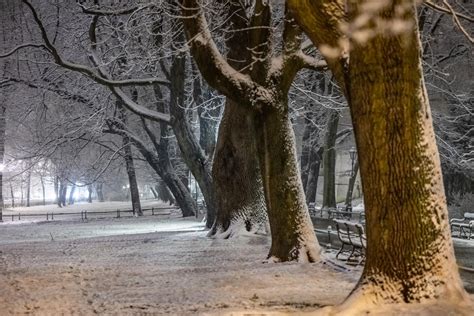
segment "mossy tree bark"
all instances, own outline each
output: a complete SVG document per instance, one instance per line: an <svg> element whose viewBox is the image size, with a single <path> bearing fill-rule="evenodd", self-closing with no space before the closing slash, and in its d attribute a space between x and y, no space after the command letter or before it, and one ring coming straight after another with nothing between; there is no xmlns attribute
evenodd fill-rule
<svg viewBox="0 0 474 316"><path fill-rule="evenodd" d="M294 137L288 115L287 93L298 70L305 66L321 70L325 65L304 54L300 49L301 41L300 32L290 15L285 17L283 36L283 51L278 57L272 57L271 29L271 20L272 10L268 1L256 1L253 14L250 20L250 28L248 49L251 53L252 66L249 73L240 72L227 62L218 50L213 40L198 1L194 0L181 0L184 16L183 21L193 56L203 76L209 84L255 116L255 124L257 148L272 239L272 245L269 256L274 261L307 260L313 261L319 258L319 249L309 216L297 164Z"/></svg>
<svg viewBox="0 0 474 316"><path fill-rule="evenodd" d="M365 268L359 284L342 308L369 309L375 305L391 303L410 303L444 299L456 305L462 300L467 300L457 270L450 233L439 158L437 151L428 99L422 76L420 43L417 28L415 2L406 0L392 1L371 14L363 27L375 31L362 43L351 38L350 65L341 64L347 54L346 47L339 47L337 41L343 37L337 25L344 21L352 21L364 13L361 9L366 1L351 1L349 9L351 19L347 19L342 1L305 1L288 0L290 6L300 24L316 45L330 45L341 51L339 55L325 54L328 62L345 93L350 105L359 156L367 223L367 258ZM383 30L375 28L375 21L403 22L404 32L395 32L389 28Z"/></svg>

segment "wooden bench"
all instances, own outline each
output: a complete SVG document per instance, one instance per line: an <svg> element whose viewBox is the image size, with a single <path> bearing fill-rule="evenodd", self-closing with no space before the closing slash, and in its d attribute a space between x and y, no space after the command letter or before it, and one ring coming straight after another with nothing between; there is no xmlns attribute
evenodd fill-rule
<svg viewBox="0 0 474 316"><path fill-rule="evenodd" d="M470 213L466 212L463 219L454 218L450 220L450 225L451 231L453 234L455 230L457 227L458 233L459 231L458 237L462 238L463 237L467 237L469 240L474 234L474 213Z"/></svg>
<svg viewBox="0 0 474 316"><path fill-rule="evenodd" d="M341 220L334 220L337 231L338 237L341 243L341 247L336 255L336 259L339 259L339 255L346 253L350 253L346 260L349 262L354 261L359 256L359 260L357 264L361 264L365 260L366 244L366 237L363 226L357 223Z"/></svg>

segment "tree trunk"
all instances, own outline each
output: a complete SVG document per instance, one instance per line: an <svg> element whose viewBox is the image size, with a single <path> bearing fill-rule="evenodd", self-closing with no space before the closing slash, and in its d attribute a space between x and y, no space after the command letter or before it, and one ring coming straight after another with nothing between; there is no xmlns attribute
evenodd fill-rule
<svg viewBox="0 0 474 316"><path fill-rule="evenodd" d="M145 145L136 139L133 139L134 144L148 163L169 188L177 202L182 212L183 217L194 216L197 211L197 203L192 197L189 191L179 178L171 163L168 150L169 134L166 124L161 124L160 132L161 136L159 144L158 143L150 129L145 124L144 126L147 133L150 137L155 147L157 154L156 154L145 147Z"/></svg>
<svg viewBox="0 0 474 316"><path fill-rule="evenodd" d="M417 28L415 2L406 0L394 0L374 13L374 17L367 19L364 28L375 32L362 43L352 40L348 72L338 58L328 57L329 65L345 92L350 106L358 152L365 205L367 229L367 254L364 272L356 289L341 308L344 312L358 310L361 314L377 305L393 303L408 303L421 302L438 303L443 299L453 308L462 308L462 301L469 302L458 273L449 226L440 163L435 140L428 98L422 75L420 42ZM316 45L331 45L339 39L337 25L344 21L345 12L342 8L326 7L319 1L289 0L296 18ZM403 32L393 33L390 28L382 30L376 29L374 21L395 21L406 28ZM349 16L356 18L365 13L360 1L353 1L349 7ZM462 314L451 308L452 314Z"/></svg>
<svg viewBox="0 0 474 316"><path fill-rule="evenodd" d="M319 175L320 171L320 167L324 151L323 147L318 148L314 145L311 149L309 158L310 162L309 163L309 167L307 183L305 192L307 204L311 203L316 202Z"/></svg>
<svg viewBox="0 0 474 316"><path fill-rule="evenodd" d="M339 120L339 114L336 110L331 110L332 112L329 119L327 132L326 135L324 148L323 171L324 175L323 194L323 202L322 209L333 209L337 207L336 202L335 177L336 155L336 150L335 148L337 132Z"/></svg>
<svg viewBox="0 0 474 316"><path fill-rule="evenodd" d="M46 205L46 196L45 187L44 178L41 174L40 179L42 191L42 202L43 206Z"/></svg>
<svg viewBox="0 0 474 316"><path fill-rule="evenodd" d="M352 204L353 192L356 180L359 167L359 162L357 157L354 165L353 170L349 180L347 193L345 201L346 208L353 205Z"/></svg>
<svg viewBox="0 0 474 316"><path fill-rule="evenodd" d="M211 173L211 162L205 155L189 125L186 115L184 98L185 66L186 60L184 54L178 54L174 57L170 72L173 74L171 81L170 104L170 112L172 119L172 123L173 131L175 135L184 160L199 185L205 201L207 210L206 228L211 228L215 220L216 212L213 183Z"/></svg>
<svg viewBox="0 0 474 316"><path fill-rule="evenodd" d="M269 109L264 109L262 115L256 117L257 147L266 201L266 205L271 229L272 241L269 258L275 261L287 261L296 260L304 262L308 261L312 262L318 259L320 249L315 236L305 199L297 163L294 132L288 114L288 106L281 100L282 105ZM280 148L276 152L275 148Z"/></svg>
<svg viewBox="0 0 474 316"><path fill-rule="evenodd" d="M129 182L129 187L132 205L133 214L137 216L143 216L143 212L141 207L139 190L137 181L136 176L135 168L132 153L132 148L128 137L124 136L122 140L123 140L124 154L124 158L126 165L126 170Z"/></svg>
<svg viewBox="0 0 474 316"><path fill-rule="evenodd" d="M13 188L11 180L10 182L10 190L12 202L12 208L16 207L15 206L15 200Z"/></svg>
<svg viewBox="0 0 474 316"><path fill-rule="evenodd" d="M75 201L74 195L75 193L76 188L76 184L74 183L73 182L71 189L69 193L68 203L69 205L73 205Z"/></svg>
<svg viewBox="0 0 474 316"><path fill-rule="evenodd" d="M93 189L92 185L88 185L87 187L88 191L88 203L92 203L92 199Z"/></svg>
<svg viewBox="0 0 474 316"><path fill-rule="evenodd" d="M67 189L68 187L66 180L62 180L60 186L60 203L62 206L66 206Z"/></svg>
<svg viewBox="0 0 474 316"><path fill-rule="evenodd" d="M415 26L405 35L383 37L379 35L368 41L365 46L354 42L349 75L350 99L359 157L363 157L360 163L368 229L367 240L369 245L365 269L359 284L358 293L373 296L374 301L414 302L441 297L445 298L464 295L453 251L439 158L437 151L428 99L423 80L420 57L420 44ZM415 8L405 16L405 22L416 25ZM393 10L384 10L384 18L394 19ZM408 1L394 1L400 5Z"/></svg>
<svg viewBox="0 0 474 316"><path fill-rule="evenodd" d="M3 220L4 199L3 196L3 183L4 161L5 144L6 120L6 105L0 105L0 163L2 167L0 171L0 222L4 221Z"/></svg>
<svg viewBox="0 0 474 316"><path fill-rule="evenodd" d="M222 119L219 126L217 142L212 171L216 195L217 210L216 221L208 236L223 238L235 236L244 231L255 232L268 223L265 201L254 133L255 129L255 114L241 107L240 100L233 100L227 97ZM248 32L238 31L230 34L226 43L228 48L227 61L236 69L247 69L252 61L248 52L249 36ZM249 21L246 17L245 7L235 1L226 2L227 8L226 12L229 26L234 29L246 29L249 25Z"/></svg>
<svg viewBox="0 0 474 316"><path fill-rule="evenodd" d="M28 172L27 177L26 200L26 207L30 207L31 197L31 172Z"/></svg>
<svg viewBox="0 0 474 316"><path fill-rule="evenodd" d="M213 177L215 186L218 210L215 223L209 234L210 237L227 238L237 235L243 231L254 232L267 223L267 216L255 140L251 133L254 129L254 116L239 105L227 98L223 116L220 124L216 151L213 166Z"/></svg>
<svg viewBox="0 0 474 316"><path fill-rule="evenodd" d="M60 177L56 176L54 178L53 184L55 196L55 200L54 203L61 207L60 202L59 185L59 178Z"/></svg>
<svg viewBox="0 0 474 316"><path fill-rule="evenodd" d="M95 187L97 195L97 198L99 202L103 202L105 201L103 191L103 183L96 183Z"/></svg>
<svg viewBox="0 0 474 316"><path fill-rule="evenodd" d="M158 193L156 189L154 187L150 186L150 189L155 199L158 199L159 197Z"/></svg>

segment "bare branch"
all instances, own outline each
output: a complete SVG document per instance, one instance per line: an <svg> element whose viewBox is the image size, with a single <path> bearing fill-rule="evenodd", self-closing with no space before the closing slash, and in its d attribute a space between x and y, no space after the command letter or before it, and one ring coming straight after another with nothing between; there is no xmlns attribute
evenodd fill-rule
<svg viewBox="0 0 474 316"><path fill-rule="evenodd" d="M454 21L460 30L466 37L471 43L474 43L474 39L469 35L460 22L458 17L456 13L450 4L445 0L443 0L443 4L448 8L452 15Z"/></svg>
<svg viewBox="0 0 474 316"><path fill-rule="evenodd" d="M50 42L45 28L35 9L28 0L22 0L25 5L27 5L31 12L35 21L40 29L41 35L47 49L51 54L57 64L67 69L81 73L101 84L109 86L121 86L150 85L157 84L168 85L170 81L157 78L133 79L119 80L114 80L107 78L105 78L96 73L93 69L83 65L69 62L63 59L54 45Z"/></svg>
<svg viewBox="0 0 474 316"><path fill-rule="evenodd" d="M436 4L431 1L427 0L425 0L424 3L427 6L435 10L443 13L447 13L454 16L452 17L457 17L462 18L470 22L474 22L474 18L472 17L467 16L463 14L455 12L449 4L445 3L445 1L442 2L449 8L445 8Z"/></svg>
<svg viewBox="0 0 474 316"><path fill-rule="evenodd" d="M260 105L268 103L271 104L270 97L265 89L261 86L257 84L247 75L241 73L232 67L221 54L212 38L207 22L199 5L196 0L181 0L182 6L182 11L184 16L182 20L185 27L185 31L187 36L192 54L203 76L210 85L225 95L235 100L258 100Z"/></svg>
<svg viewBox="0 0 474 316"><path fill-rule="evenodd" d="M116 86L110 85L106 85L118 99L122 101L124 107L125 107L132 112L140 116L151 120L158 121L166 123L170 123L171 118L169 114L162 113L148 108L139 104L130 98L123 90ZM89 31L89 35L91 42L91 47L92 51L91 56L91 60L96 66L100 73L101 77L106 78L110 77L108 71L104 68L100 66L101 62L99 58L96 53L97 45L96 25L99 17L96 15L93 19L90 26Z"/></svg>
<svg viewBox="0 0 474 316"><path fill-rule="evenodd" d="M100 16L113 16L130 14L139 9L139 7L123 8L124 9L112 10L100 10L92 8L88 8L83 5L79 3L78 5L82 8L83 13L95 15Z"/></svg>
<svg viewBox="0 0 474 316"><path fill-rule="evenodd" d="M17 51L24 48L30 47L41 48L45 49L49 51L45 45L43 44L28 43L24 43L24 44L19 45L14 48L8 52L3 54L0 54L0 58L5 58L13 54Z"/></svg>

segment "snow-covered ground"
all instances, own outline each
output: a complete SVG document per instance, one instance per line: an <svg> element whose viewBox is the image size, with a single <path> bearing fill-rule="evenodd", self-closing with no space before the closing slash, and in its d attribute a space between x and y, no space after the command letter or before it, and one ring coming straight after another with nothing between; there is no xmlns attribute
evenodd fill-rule
<svg viewBox="0 0 474 316"><path fill-rule="evenodd" d="M155 314L178 315L296 315L321 311L320 307L341 303L355 285L363 268L332 264L334 253L330 254L328 263L303 264L293 263L263 263L271 241L265 236L245 236L230 240L215 240L207 238L203 223L195 219L182 219L179 210L168 210L166 215L120 218L91 219L84 222L79 219L66 218L60 221L25 221L5 222L0 224L0 315L23 314L28 313L36 315L89 315L93 314L118 315L138 315ZM130 209L129 203L109 203L79 204L60 209L54 206L14 209L23 213L54 211L68 212ZM470 262L473 241L456 240L458 261L464 264ZM167 205L147 200L142 207L162 207ZM430 315L430 311L422 307L426 315ZM380 314L387 315L387 311L381 309Z"/></svg>
<svg viewBox="0 0 474 316"><path fill-rule="evenodd" d="M320 263L312 264L283 264L263 263L269 247L269 240L265 237L242 237L230 240L213 240L206 237L203 224L195 220L179 218L179 213L173 212L172 216L92 220L88 222L68 221L24 223L16 225L0 224L0 315L32 313L38 315L140 314L198 315L203 314L221 315L235 311L263 310L276 313L295 312L311 312L324 305L340 303L354 286L361 271L360 267L349 272L338 271L335 267Z"/></svg>

